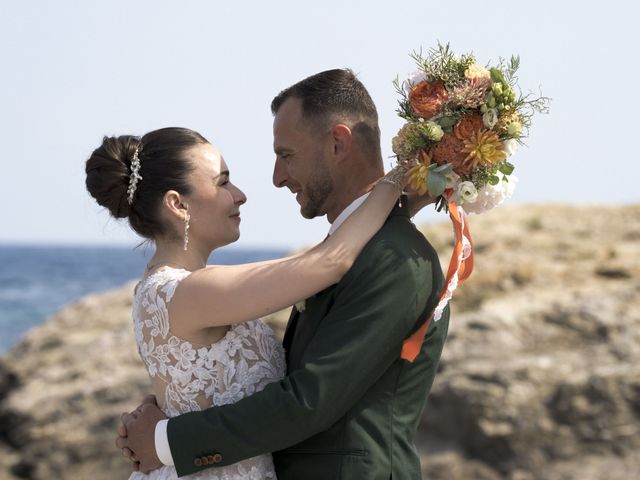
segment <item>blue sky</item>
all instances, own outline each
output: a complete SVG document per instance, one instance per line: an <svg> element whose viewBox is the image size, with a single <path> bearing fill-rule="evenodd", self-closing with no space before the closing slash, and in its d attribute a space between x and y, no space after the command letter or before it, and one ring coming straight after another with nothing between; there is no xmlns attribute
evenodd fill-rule
<svg viewBox="0 0 640 480"><path fill-rule="evenodd" d="M282 89L308 75L330 68L351 67L368 87L379 109L384 155L391 155L390 141L403 122L395 113L397 98L391 81L414 70L408 52L448 41L458 53L473 51L481 64L517 53L521 56L520 87L552 96L551 114L535 119L527 147L513 157L520 182L511 203L557 203L602 204L639 203L636 111L640 110L637 23L640 11L635 2L549 1L530 2L461 0L454 2L400 1L236 1L43 1L24 0L0 3L0 145L0 178L2 185L0 243L136 244L137 239L124 224L113 220L85 192L83 163L105 134L140 134L164 126L183 126L199 130L224 153L234 181L247 195L239 246L295 247L321 240L328 229L325 219L302 220L292 194L270 184L273 163L270 100ZM442 217L426 210L415 221L428 222Z"/></svg>

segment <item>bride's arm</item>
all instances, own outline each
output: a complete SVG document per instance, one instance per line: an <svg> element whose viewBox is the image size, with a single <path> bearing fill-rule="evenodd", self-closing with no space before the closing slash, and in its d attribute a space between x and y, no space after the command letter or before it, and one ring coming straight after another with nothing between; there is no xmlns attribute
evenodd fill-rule
<svg viewBox="0 0 640 480"><path fill-rule="evenodd" d="M277 260L233 266L212 266L196 271L180 283L172 300L171 308L172 314L180 318L181 327L196 330L203 328L233 324L267 315L280 310L310 296L339 281L349 269L364 246L382 226L397 200L400 192L397 184L380 182L373 189L366 201L324 242L303 253Z"/></svg>

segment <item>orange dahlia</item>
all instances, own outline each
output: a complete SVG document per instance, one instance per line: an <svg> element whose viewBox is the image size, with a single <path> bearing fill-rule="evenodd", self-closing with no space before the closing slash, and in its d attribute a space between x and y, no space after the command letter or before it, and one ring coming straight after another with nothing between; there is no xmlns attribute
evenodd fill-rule
<svg viewBox="0 0 640 480"><path fill-rule="evenodd" d="M462 117L459 122L455 125L453 131L456 138L460 140L464 141L470 138L474 133L478 132L483 129L484 129L484 125L482 116L477 114L469 114Z"/></svg>
<svg viewBox="0 0 640 480"><path fill-rule="evenodd" d="M458 159L462 160L466 157L466 153L463 152L464 146L464 142L456 137L452 131L444 134L442 138L430 151L434 161L439 165L447 163L454 162Z"/></svg>
<svg viewBox="0 0 640 480"><path fill-rule="evenodd" d="M442 110L443 104L448 100L448 95L443 83L439 81L431 82L423 81L412 87L409 96L409 102L416 115L428 119L438 114Z"/></svg>
<svg viewBox="0 0 640 480"><path fill-rule="evenodd" d="M466 170L471 171L475 170L479 165L493 165L507 158L501 141L496 133L492 131L479 131L472 134L470 138L465 141L463 151L468 154L464 160L463 164Z"/></svg>

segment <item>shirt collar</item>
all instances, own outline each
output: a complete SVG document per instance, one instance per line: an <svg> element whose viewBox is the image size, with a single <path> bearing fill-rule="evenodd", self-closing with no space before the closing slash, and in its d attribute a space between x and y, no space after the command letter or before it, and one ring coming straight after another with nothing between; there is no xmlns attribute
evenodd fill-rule
<svg viewBox="0 0 640 480"><path fill-rule="evenodd" d="M334 221L331 226L328 235L332 235L347 218L366 200L370 193L368 192L354 200L351 204L346 207Z"/></svg>

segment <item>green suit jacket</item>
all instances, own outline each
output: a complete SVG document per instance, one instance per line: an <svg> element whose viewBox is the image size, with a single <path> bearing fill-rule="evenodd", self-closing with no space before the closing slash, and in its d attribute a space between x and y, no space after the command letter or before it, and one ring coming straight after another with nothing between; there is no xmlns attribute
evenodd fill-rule
<svg viewBox="0 0 640 480"><path fill-rule="evenodd" d="M434 311L444 280L436 252L411 222L405 206L394 209L384 226L365 247L353 266L340 282L307 299L305 312L293 311L284 338L288 369L287 377L234 404L186 414L170 419L167 427L169 443L178 474L182 476L211 466L196 466L198 458L216 456L216 466L228 465L266 452L272 452L279 480L323 480L334 479L357 480L420 479L420 464L413 441L426 398L432 384L447 333L449 313L447 308L439 322L431 322L420 354L412 364L400 358L402 343Z"/></svg>

